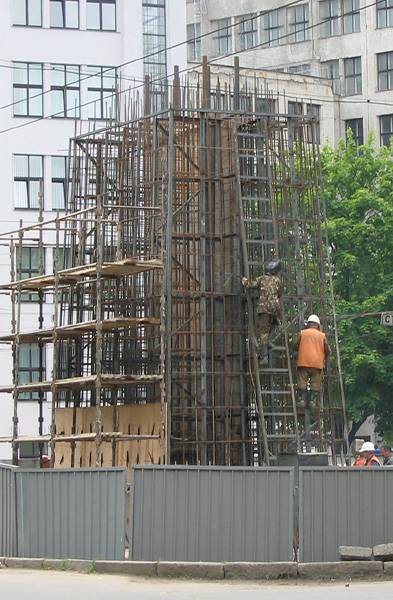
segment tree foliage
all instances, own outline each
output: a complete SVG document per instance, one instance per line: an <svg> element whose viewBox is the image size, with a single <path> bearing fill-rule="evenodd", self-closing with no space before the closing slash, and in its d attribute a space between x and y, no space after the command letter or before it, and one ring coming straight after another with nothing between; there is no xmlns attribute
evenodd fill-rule
<svg viewBox="0 0 393 600"><path fill-rule="evenodd" d="M371 414L375 414L380 431L388 437L393 429L393 328L380 325L380 311L393 311L393 147L376 149L372 134L365 145L356 147L349 130L348 141L340 140L336 149L326 146L322 149L321 156L328 225L328 231L333 273L333 279L346 401L349 417L359 422Z"/></svg>

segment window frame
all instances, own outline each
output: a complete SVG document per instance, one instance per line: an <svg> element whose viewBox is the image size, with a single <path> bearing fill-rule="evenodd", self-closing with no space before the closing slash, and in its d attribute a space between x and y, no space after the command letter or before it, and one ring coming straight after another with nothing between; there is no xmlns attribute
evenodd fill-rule
<svg viewBox="0 0 393 600"><path fill-rule="evenodd" d="M342 27L343 34L355 33L361 31L360 14L360 0L342 0L342 9L343 29ZM350 4L351 5L349 11L345 6ZM350 23L350 27L348 28L348 23Z"/></svg>
<svg viewBox="0 0 393 600"><path fill-rule="evenodd" d="M50 64L51 76L55 71L63 74L64 84L62 85L56 83L52 83L52 76L51 78L50 90L51 96L51 103L53 98L52 92L62 92L63 104L63 114L60 114L61 111L53 112L53 108L51 105L51 118L65 118L80 119L80 106L81 102L80 89L80 65L58 64ZM68 101L67 103L68 96L73 92L77 92L78 99L76 107L74 106L68 109ZM71 82L68 84L68 77L71 76ZM74 80L72 80L72 76L76 76Z"/></svg>
<svg viewBox="0 0 393 600"><path fill-rule="evenodd" d="M376 0L376 13L377 29L389 27L393 27L393 0ZM382 25L381 21L383 17L384 22Z"/></svg>
<svg viewBox="0 0 393 600"><path fill-rule="evenodd" d="M363 122L363 118L352 118L354 119L345 120L345 135L347 140L347 132L350 128L352 132L352 136L356 146L357 147L364 144L364 135Z"/></svg>
<svg viewBox="0 0 393 600"><path fill-rule="evenodd" d="M287 15L288 31L290 43L300 43L309 40L309 32L308 28L310 23L310 17L309 4L305 3L298 6L291 7L287 9Z"/></svg>
<svg viewBox="0 0 393 600"><path fill-rule="evenodd" d="M340 29L339 0L320 0L319 5L319 11L321 26L321 31L322 37L333 37L340 34ZM323 6L329 7L328 12L328 16L324 17L322 16L322 12L321 10ZM336 14L332 14L332 8L335 4L336 10Z"/></svg>
<svg viewBox="0 0 393 600"><path fill-rule="evenodd" d="M344 76L345 96L358 95L362 93L362 70L361 57L349 57L344 59ZM349 91L349 83L353 81L353 91ZM353 72L349 73L348 71L350 64ZM360 69L358 72L356 69L357 65L360 65Z"/></svg>
<svg viewBox="0 0 393 600"><path fill-rule="evenodd" d="M187 60L191 62L200 62L202 54L201 39L201 22L194 22L196 23L187 24Z"/></svg>
<svg viewBox="0 0 393 600"><path fill-rule="evenodd" d="M40 24L29 23L29 16L31 5L33 0L18 0L24 4L24 9L25 23L16 23L14 14L15 10L16 0L13 0L12 9L12 25L14 26L31 27L35 27L42 28L42 0L38 0L40 7L39 16Z"/></svg>
<svg viewBox="0 0 393 600"><path fill-rule="evenodd" d="M380 146L384 145L388 147L389 147L391 138L393 138L393 114L388 114L386 115L381 115L379 116L380 124ZM383 131L383 124L385 119L389 119L389 126L390 126L388 131ZM390 136L388 140L384 139L387 135ZM385 142L388 141L388 143Z"/></svg>
<svg viewBox="0 0 393 600"><path fill-rule="evenodd" d="M143 63L144 75L148 76L152 79L152 83L156 82L152 89L152 95L157 95L157 101L161 93L161 88L162 82L167 76L167 55L166 32L166 7L165 0L142 0L142 26L143 48Z"/></svg>
<svg viewBox="0 0 393 600"><path fill-rule="evenodd" d="M50 4L50 28L59 29L76 29L76 30L80 28L80 4L79 0L49 0ZM62 25L52 25L52 9L55 3L57 4L61 4L62 10L61 9L62 15L62 21L63 21ZM77 4L77 26L67 25L67 11L72 4Z"/></svg>
<svg viewBox="0 0 393 600"><path fill-rule="evenodd" d="M216 49L215 56L224 56L227 54L232 52L233 44L232 35L231 18L225 18L212 21L212 27L214 32L214 40L216 45ZM223 51L223 46L225 40L225 51ZM223 24L225 21L225 27Z"/></svg>
<svg viewBox="0 0 393 600"><path fill-rule="evenodd" d="M20 343L18 368L19 376L19 384L26 383L30 383L44 380L46 371L46 356L45 347L37 343ZM35 401L40 399L40 391L18 391L18 401ZM24 365L24 353L20 351L24 349L28 351L28 356L29 360ZM40 356L42 352L42 369L40 363ZM34 362L38 362L38 365L34 365ZM42 399L46 398L45 393Z"/></svg>
<svg viewBox="0 0 393 600"><path fill-rule="evenodd" d="M116 0L86 0L86 29L90 31L103 31L110 32L110 31L117 32L117 9ZM103 9L104 5L114 6L114 27L109 28L104 26L105 17ZM98 9L99 15L99 27L95 27L89 26L89 5L94 5L92 4L96 4Z"/></svg>
<svg viewBox="0 0 393 600"><path fill-rule="evenodd" d="M325 68L329 70L329 75L325 76L322 72L322 77L326 77L328 79L332 82L332 90L334 94L341 95L341 89L340 68L339 59L333 59L335 60L325 61L320 63L322 69Z"/></svg>
<svg viewBox="0 0 393 600"><path fill-rule="evenodd" d="M18 61L13 61L13 117L43 117L43 63L33 63ZM26 81L17 81L15 76L18 70L22 71L22 64L25 67ZM36 98L40 96L40 110L34 113L31 107L31 101ZM32 80L34 79L32 74L35 69L40 72L41 83L33 83ZM23 98L16 97L16 90L25 90L25 97ZM25 104L27 110L19 112L17 107L21 108ZM24 78L22 72L20 77L18 79Z"/></svg>
<svg viewBox="0 0 393 600"><path fill-rule="evenodd" d="M19 268L19 246L16 246L16 250L15 257L16 261L15 268L15 272L18 280L23 280L32 278L40 275L40 266L39 262L40 258L40 251L38 246L22 246L22 254L21 271ZM40 298L40 293L36 292L21 292L20 300L22 303L27 302L39 302ZM43 272L45 272L45 250L44 248L42 254L43 266ZM28 266L26 267L26 262L27 260Z"/></svg>
<svg viewBox="0 0 393 600"><path fill-rule="evenodd" d="M87 82L88 108L88 119L103 120L110 118L110 115L105 112L106 108L106 104L105 100L110 97L116 105L116 97L114 93L116 89L117 75L117 71L116 67L98 66L87 65L87 72L90 76ZM114 87L109 88L104 87L105 77L109 77L109 71L114 73ZM92 87L90 82L98 77L100 79L101 87ZM99 101L100 112L100 116L97 116L95 109L92 115L90 111L92 106L96 106ZM95 93L99 93L99 98L92 100L88 96ZM116 106L114 106L114 111L116 111Z"/></svg>
<svg viewBox="0 0 393 600"><path fill-rule="evenodd" d="M240 50L248 50L256 47L258 43L258 19L255 13L250 13L239 18L237 25L237 36Z"/></svg>
<svg viewBox="0 0 393 600"><path fill-rule="evenodd" d="M69 197L70 187L71 180L69 176L68 166L68 156L58 156L51 155L51 192L52 204L51 209L53 210L66 211ZM54 176L55 167L54 169L54 160L62 161L64 168L64 177ZM63 201L62 206L54 206L54 200L58 194L53 190L59 188L57 187L61 187Z"/></svg>
<svg viewBox="0 0 393 600"><path fill-rule="evenodd" d="M275 9L267 12L263 14L263 25L264 35L266 43L269 47L273 47L285 44L284 35L285 37L285 16L282 9Z"/></svg>
<svg viewBox="0 0 393 600"><path fill-rule="evenodd" d="M20 154L14 154L13 178L14 186L14 210L39 210L39 196L33 204L32 197L33 192L32 188L35 183L42 181L42 194L44 194L44 155ZM16 204L16 199L18 195L16 191L16 182L24 182L26 186L26 192L27 206L21 206ZM22 157L27 158L27 175L17 175L16 170L15 157ZM41 158L41 173L39 176L31 175L31 159ZM43 196L42 206L44 209L44 198Z"/></svg>
<svg viewBox="0 0 393 600"><path fill-rule="evenodd" d="M377 63L378 85L378 91L387 91L393 89L393 51L388 52L379 53L375 56L377 56ZM385 78L386 80L386 87L381 85L382 75L386 74ZM381 69L381 63L383 60L385 63L384 67L385 68Z"/></svg>

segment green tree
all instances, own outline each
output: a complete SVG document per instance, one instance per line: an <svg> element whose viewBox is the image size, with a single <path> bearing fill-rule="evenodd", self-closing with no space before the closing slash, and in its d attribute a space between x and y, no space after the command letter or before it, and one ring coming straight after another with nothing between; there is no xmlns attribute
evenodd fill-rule
<svg viewBox="0 0 393 600"><path fill-rule="evenodd" d="M322 149L321 158L327 214L330 251L332 261L334 289L346 401L349 416L359 425L369 414L375 414L381 432L388 438L393 430L393 328L381 326L379 312L393 310L393 147L376 149L372 134L365 145L356 147L349 130L348 141L340 140L337 149L326 146Z"/></svg>

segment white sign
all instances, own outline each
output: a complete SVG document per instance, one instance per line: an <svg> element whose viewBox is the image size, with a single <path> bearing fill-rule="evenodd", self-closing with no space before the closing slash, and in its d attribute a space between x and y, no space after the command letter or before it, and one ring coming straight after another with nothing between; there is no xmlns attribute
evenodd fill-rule
<svg viewBox="0 0 393 600"><path fill-rule="evenodd" d="M389 311L391 312L385 312L381 313L381 325L389 326L393 326L393 311Z"/></svg>

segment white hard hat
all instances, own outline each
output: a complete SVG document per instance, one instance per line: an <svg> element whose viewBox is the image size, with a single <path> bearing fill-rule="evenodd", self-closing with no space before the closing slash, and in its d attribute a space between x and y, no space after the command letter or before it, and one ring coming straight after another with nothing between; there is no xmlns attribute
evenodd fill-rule
<svg viewBox="0 0 393 600"><path fill-rule="evenodd" d="M311 314L308 318L307 322L308 324L315 323L313 324L318 324L319 327L320 325L320 321L319 317L315 314Z"/></svg>
<svg viewBox="0 0 393 600"><path fill-rule="evenodd" d="M364 442L360 449L360 452L366 452L364 451L374 452L375 448L373 443L368 441L369 442Z"/></svg>

